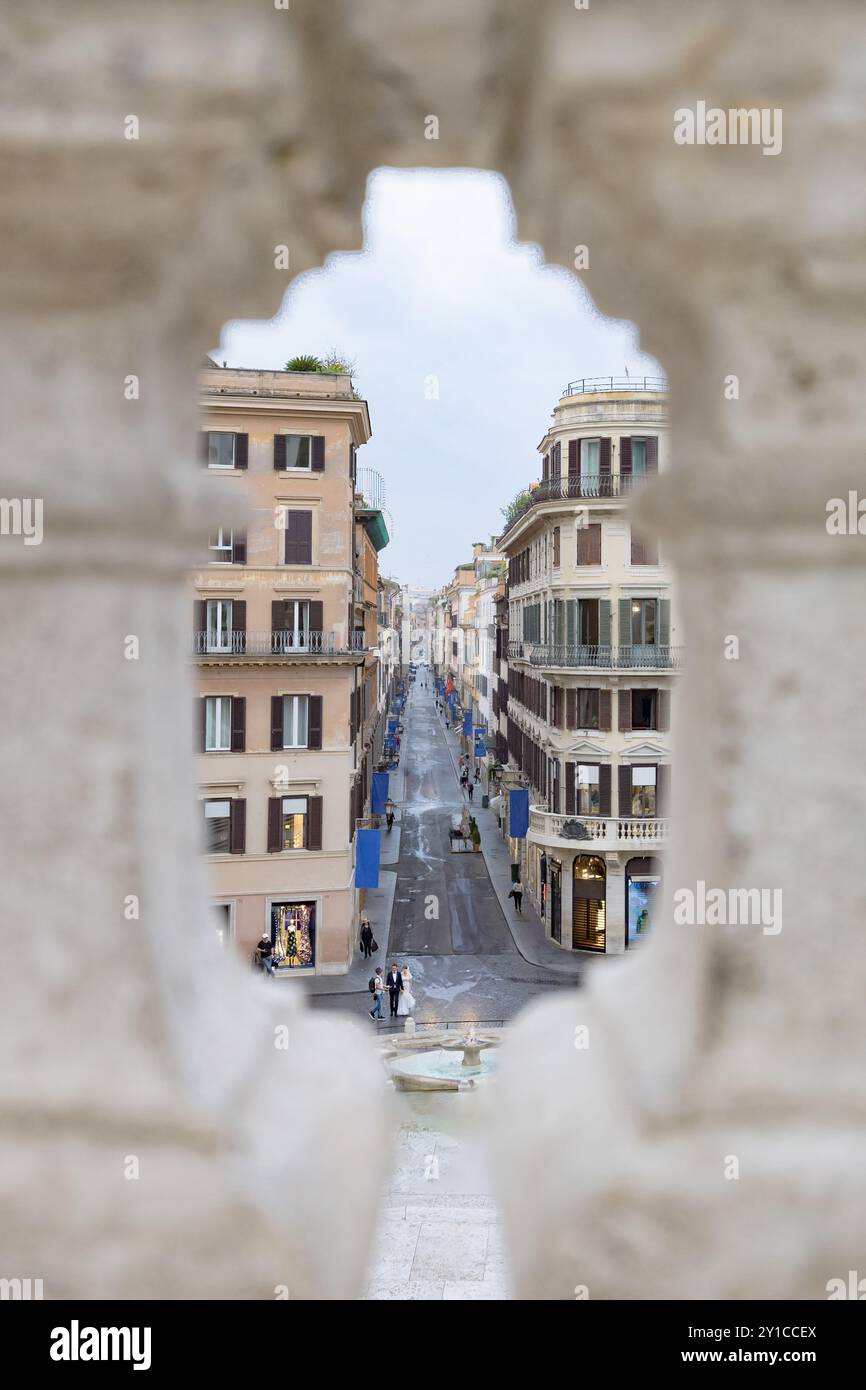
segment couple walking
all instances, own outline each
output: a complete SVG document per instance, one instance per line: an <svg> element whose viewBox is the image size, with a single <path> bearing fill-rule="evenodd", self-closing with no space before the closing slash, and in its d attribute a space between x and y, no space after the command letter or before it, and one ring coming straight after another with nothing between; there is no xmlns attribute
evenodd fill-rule
<svg viewBox="0 0 866 1390"><path fill-rule="evenodd" d="M385 990L389 993L391 1017L407 1017L417 1004L411 990L413 979L407 962L401 972L395 961L392 965L387 977L383 980L380 967L376 967L375 972L369 983L369 988L374 997L374 1005L370 1011L371 1018L383 1019L382 1009Z"/></svg>

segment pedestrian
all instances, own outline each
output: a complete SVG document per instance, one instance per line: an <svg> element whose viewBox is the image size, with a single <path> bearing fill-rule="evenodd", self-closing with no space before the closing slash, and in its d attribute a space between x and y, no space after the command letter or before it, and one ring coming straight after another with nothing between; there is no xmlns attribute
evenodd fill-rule
<svg viewBox="0 0 866 1390"><path fill-rule="evenodd" d="M382 1010L385 988L381 973L381 967L376 966L374 975L368 983L368 987L374 998L374 1007L369 1011L371 1018L378 1018L381 1022L383 1017Z"/></svg>
<svg viewBox="0 0 866 1390"><path fill-rule="evenodd" d="M368 918L363 916L360 935L360 941L362 953L364 958L370 958L372 953L373 935Z"/></svg>
<svg viewBox="0 0 866 1390"><path fill-rule="evenodd" d="M400 995L404 988L402 977L396 962L393 962L386 981L390 999L390 1017L397 1017Z"/></svg>
<svg viewBox="0 0 866 1390"><path fill-rule="evenodd" d="M388 810L386 813L387 830L389 834L393 827L395 815L393 810Z"/></svg>
<svg viewBox="0 0 866 1390"><path fill-rule="evenodd" d="M474 775L474 780L476 784L480 782L480 767L476 767Z"/></svg>
<svg viewBox="0 0 866 1390"><path fill-rule="evenodd" d="M513 886L508 895L509 899L513 897L517 914L522 916L522 885L518 883Z"/></svg>
<svg viewBox="0 0 866 1390"><path fill-rule="evenodd" d="M446 731L449 731L450 727L449 721L447 717L445 719L445 725Z"/></svg>
<svg viewBox="0 0 866 1390"><path fill-rule="evenodd" d="M274 969L273 946L267 933L265 932L257 945L255 953L256 964L269 975L273 975Z"/></svg>
<svg viewBox="0 0 866 1390"><path fill-rule="evenodd" d="M473 783L467 781L466 785L470 804L473 799L474 785Z"/></svg>

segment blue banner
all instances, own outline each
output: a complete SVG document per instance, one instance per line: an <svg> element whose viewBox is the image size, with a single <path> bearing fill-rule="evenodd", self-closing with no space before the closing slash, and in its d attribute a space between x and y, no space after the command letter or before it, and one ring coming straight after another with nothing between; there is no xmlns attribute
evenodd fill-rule
<svg viewBox="0 0 866 1390"><path fill-rule="evenodd" d="M486 757L486 748L483 741L476 741L475 746L475 757L480 759Z"/></svg>
<svg viewBox="0 0 866 1390"><path fill-rule="evenodd" d="M398 723L398 719L395 717L388 718L388 734L393 735L396 731Z"/></svg>
<svg viewBox="0 0 866 1390"><path fill-rule="evenodd" d="M377 888L379 883L380 833L379 829L359 829L356 833L356 850L355 883L356 888Z"/></svg>
<svg viewBox="0 0 866 1390"><path fill-rule="evenodd" d="M463 718L463 731L464 735L471 736L473 727L473 720L471 710L465 710Z"/></svg>
<svg viewBox="0 0 866 1390"><path fill-rule="evenodd" d="M529 826L529 791L525 789L514 789L509 792L509 818L508 832L511 838L526 838Z"/></svg>
<svg viewBox="0 0 866 1390"><path fill-rule="evenodd" d="M389 795L389 774L385 772L375 772L372 777L371 810L372 815L380 815L385 813L385 805Z"/></svg>

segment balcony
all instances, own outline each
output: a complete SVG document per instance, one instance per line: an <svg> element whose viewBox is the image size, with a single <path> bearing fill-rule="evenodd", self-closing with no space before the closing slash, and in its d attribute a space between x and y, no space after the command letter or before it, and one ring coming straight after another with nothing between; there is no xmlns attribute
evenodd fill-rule
<svg viewBox="0 0 866 1390"><path fill-rule="evenodd" d="M574 815L570 816L553 814L540 807L530 807L530 833L535 842L573 848L579 851L584 847L590 852L601 850L634 849L638 853L647 848L656 848L668 842L669 822L667 818L609 817L605 818ZM562 831L566 823L575 828L580 827L586 832L585 836L563 835Z"/></svg>
<svg viewBox="0 0 866 1390"><path fill-rule="evenodd" d="M245 657L260 658L275 656L300 659L319 656L344 656L362 654L368 649L364 633L352 633L348 639L338 637L334 631L297 633L289 631L268 631L241 631L230 634L227 645L219 646L211 642L208 632L198 631L192 634L193 656L219 662Z"/></svg>
<svg viewBox="0 0 866 1390"><path fill-rule="evenodd" d="M520 640L508 642L508 659L525 661L533 666L545 669L644 670L650 671L680 669L684 659L684 647L657 644L614 647L610 645L538 644Z"/></svg>
<svg viewBox="0 0 866 1390"><path fill-rule="evenodd" d="M590 500L623 498L630 495L634 487L646 481L646 476L614 473L585 476L565 476L543 480L532 486L522 507L512 516L500 538L500 543L519 522L535 507L545 503L569 500Z"/></svg>
<svg viewBox="0 0 866 1390"><path fill-rule="evenodd" d="M563 396L609 392L636 392L640 391L657 392L667 392L668 386L666 378L657 376L633 377L623 376L617 377L609 376L607 377L583 378L568 383Z"/></svg>

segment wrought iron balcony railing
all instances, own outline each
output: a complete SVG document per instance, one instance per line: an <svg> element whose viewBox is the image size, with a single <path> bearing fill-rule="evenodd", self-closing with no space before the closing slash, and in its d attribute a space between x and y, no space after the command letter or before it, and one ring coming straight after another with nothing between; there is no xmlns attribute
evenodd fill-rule
<svg viewBox="0 0 866 1390"><path fill-rule="evenodd" d="M317 655L344 655L362 653L367 650L365 636L361 633L351 633L348 638L338 638L336 632L246 631L232 632L225 642L216 641L205 631L195 631L193 635L193 656L225 657L277 655L287 657Z"/></svg>
<svg viewBox="0 0 866 1390"><path fill-rule="evenodd" d="M508 642L507 659L525 661L534 666L547 668L644 669L678 669L683 665L684 651L683 647L658 644L614 646L610 645L538 644L520 640Z"/></svg>
<svg viewBox="0 0 866 1390"><path fill-rule="evenodd" d="M568 396L578 394L593 394L603 392L643 391L654 392L664 392L668 390L668 383L665 377L657 376L631 377L627 376L583 378L568 383L563 395Z"/></svg>

